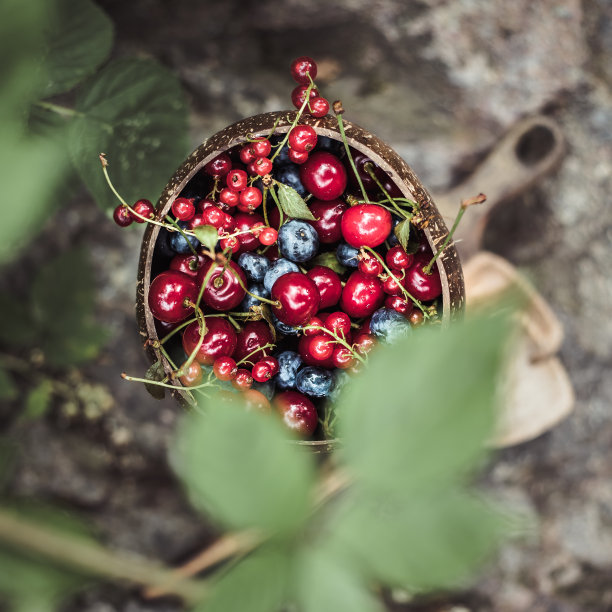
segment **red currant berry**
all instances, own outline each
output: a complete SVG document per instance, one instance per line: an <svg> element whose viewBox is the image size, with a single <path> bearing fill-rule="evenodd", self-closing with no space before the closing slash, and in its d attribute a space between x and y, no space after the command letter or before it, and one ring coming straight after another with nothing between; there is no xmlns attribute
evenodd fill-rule
<svg viewBox="0 0 612 612"><path fill-rule="evenodd" d="M311 115L318 118L323 117L328 114L330 106L328 101L324 97L317 96L310 99L308 106L309 111Z"/></svg>
<svg viewBox="0 0 612 612"><path fill-rule="evenodd" d="M239 192L246 188L248 179L247 173L243 170L239 169L234 169L229 171L226 177L226 183L229 189L236 192Z"/></svg>
<svg viewBox="0 0 612 612"><path fill-rule="evenodd" d="M260 360L260 363L264 363L268 365L273 376L277 374L279 370L279 366L278 361L275 357L271 356L268 356Z"/></svg>
<svg viewBox="0 0 612 612"><path fill-rule="evenodd" d="M120 204L114 209L113 215L113 219L116 224L121 227L126 227L132 224L134 220L127 206Z"/></svg>
<svg viewBox="0 0 612 612"><path fill-rule="evenodd" d="M365 253L363 257L359 255L358 267L359 271L360 271L367 275L374 276L379 276L383 271L383 266L381 262L375 257Z"/></svg>
<svg viewBox="0 0 612 612"><path fill-rule="evenodd" d="M210 225L216 228L222 228L226 222L226 213L216 206L211 206L204 210L201 216L203 220L205 225Z"/></svg>
<svg viewBox="0 0 612 612"><path fill-rule="evenodd" d="M247 323L237 335L237 343L233 356L236 361L241 361L248 358L249 362L254 363L266 357L269 349L260 348L268 344L273 344L274 340L268 324L263 321L252 321Z"/></svg>
<svg viewBox="0 0 612 612"><path fill-rule="evenodd" d="M401 285L396 282L392 276L389 276L383 280L383 289L386 294L393 296L397 296L403 293ZM401 283L401 279L397 278L399 279Z"/></svg>
<svg viewBox="0 0 612 612"><path fill-rule="evenodd" d="M383 290L382 284L378 278L366 275L356 269L349 277L342 291L340 302L340 308L351 317L358 318L369 316L383 304L385 298L385 294Z"/></svg>
<svg viewBox="0 0 612 612"><path fill-rule="evenodd" d="M297 151L293 149L290 149L288 154L289 158L293 163L298 164L302 164L306 162L309 156L309 152L303 152Z"/></svg>
<svg viewBox="0 0 612 612"><path fill-rule="evenodd" d="M342 369L347 369L355 365L356 359L353 354L350 350L343 346L339 346L334 349L332 356L332 359L335 367Z"/></svg>
<svg viewBox="0 0 612 612"><path fill-rule="evenodd" d="M252 143L251 146L257 158L258 157L267 157L271 152L271 144L269 140L265 138L262 138Z"/></svg>
<svg viewBox="0 0 612 612"><path fill-rule="evenodd" d="M180 197L176 198L172 204L172 211L176 219L182 221L188 221L194 217L195 213L195 205L193 204L193 200L186 198Z"/></svg>
<svg viewBox="0 0 612 612"><path fill-rule="evenodd" d="M250 231L255 237L259 238L260 235L263 230L266 226L263 222L256 222L251 226Z"/></svg>
<svg viewBox="0 0 612 612"><path fill-rule="evenodd" d="M179 379L181 383L185 386L190 387L196 386L201 383L203 376L202 368L198 362L194 360L188 367L185 367L187 362L186 362L181 366L180 371L183 372Z"/></svg>
<svg viewBox="0 0 612 612"><path fill-rule="evenodd" d="M307 85L299 85L291 92L291 99L294 106L298 109L302 106L305 100L306 91L308 87ZM316 88L312 88L310 92L309 98L311 99L318 96L319 94Z"/></svg>
<svg viewBox="0 0 612 612"><path fill-rule="evenodd" d="M233 254L237 253L240 249L240 242L236 236L232 236L220 239L219 244L223 251L230 250Z"/></svg>
<svg viewBox="0 0 612 612"><path fill-rule="evenodd" d="M384 303L386 307L394 310L405 316L408 316L412 309L412 303L410 303L404 298L398 295L391 295L386 298Z"/></svg>
<svg viewBox="0 0 612 612"><path fill-rule="evenodd" d="M205 225L207 225L207 223L203 217L202 215L195 215L188 223L188 229L192 230L197 227Z"/></svg>
<svg viewBox="0 0 612 612"><path fill-rule="evenodd" d="M386 264L393 270L401 270L409 268L412 264L414 260L414 255L408 255L401 245L396 245L388 250L385 256Z"/></svg>
<svg viewBox="0 0 612 612"><path fill-rule="evenodd" d="M272 172L273 167L273 163L269 158L265 157L258 157L252 164L254 170L254 174L256 174L260 176L264 176Z"/></svg>
<svg viewBox="0 0 612 612"><path fill-rule="evenodd" d="M318 311L320 300L320 295L314 282L307 276L299 272L290 272L280 277L274 284L271 291L271 299L276 303L272 308L276 317L282 322L292 326L300 326L310 319Z"/></svg>
<svg viewBox="0 0 612 612"><path fill-rule="evenodd" d="M309 436L313 434L318 425L318 417L316 409L313 403L305 396L300 393L293 391L285 391L277 395L273 400L275 408L281 417L284 424L289 430L300 436Z"/></svg>
<svg viewBox="0 0 612 612"><path fill-rule="evenodd" d="M333 332L342 338L349 340L351 331L351 321L348 315L343 312L338 311L330 314L327 318L325 324L325 328Z"/></svg>
<svg viewBox="0 0 612 612"><path fill-rule="evenodd" d="M326 266L315 266L307 272L307 276L314 282L320 295L320 309L328 308L337 304L342 293L342 284L339 275L333 270Z"/></svg>
<svg viewBox="0 0 612 612"><path fill-rule="evenodd" d="M424 322L424 316L423 312L415 308L412 311L408 317L410 323L412 327L417 327L421 326Z"/></svg>
<svg viewBox="0 0 612 612"><path fill-rule="evenodd" d="M321 319L315 316L310 319L305 326L309 329L304 329L303 332L305 336L313 336L318 335L322 332L319 328L323 327L323 323Z"/></svg>
<svg viewBox="0 0 612 612"><path fill-rule="evenodd" d="M240 152L240 159L244 164L248 164L255 160L258 155L255 152L253 147L250 143L243 146Z"/></svg>
<svg viewBox="0 0 612 612"><path fill-rule="evenodd" d="M271 245L275 243L278 237L278 233L275 229L268 227L261 232L259 236L259 240L262 245Z"/></svg>
<svg viewBox="0 0 612 612"><path fill-rule="evenodd" d="M208 317L206 320L206 329L202 343L196 354L195 359L200 363L206 365L211 365L221 358L228 358L235 350L237 343L237 336L235 331L231 324L225 319L220 317ZM182 345L186 354L191 355L200 341L201 329L196 320L185 328L182 338Z"/></svg>
<svg viewBox="0 0 612 612"><path fill-rule="evenodd" d="M264 362L260 361L255 363L252 369L252 376L255 381L260 382L267 382L272 376L271 370L268 364Z"/></svg>
<svg viewBox="0 0 612 612"><path fill-rule="evenodd" d="M198 209L201 214L206 208L207 208L211 206L217 205L217 201L216 203L214 199L207 197L203 199L198 203Z"/></svg>
<svg viewBox="0 0 612 612"><path fill-rule="evenodd" d="M313 59L307 56L302 56L293 60L290 69L292 77L298 84L308 84L311 78L314 81L317 75L317 65Z"/></svg>
<svg viewBox="0 0 612 612"><path fill-rule="evenodd" d="M235 360L231 357L227 356L223 356L214 360L213 367L213 372L218 379L224 381L232 380L236 376L238 368L237 368Z"/></svg>
<svg viewBox="0 0 612 612"><path fill-rule="evenodd" d="M363 333L358 335L354 338L353 344L353 348L360 354L364 355L371 351L375 347L376 343L376 339L374 335L367 333Z"/></svg>
<svg viewBox="0 0 612 612"><path fill-rule="evenodd" d="M153 281L149 289L148 302L151 312L156 319L170 323L181 321L194 312L193 307L186 305L186 301L195 302L198 295L198 289L195 281L189 276L177 271L172 270L160 273Z"/></svg>
<svg viewBox="0 0 612 612"><path fill-rule="evenodd" d="M144 199L139 199L132 207L135 213L131 213L134 221L138 223L144 223L146 219L150 219L154 217L154 207L152 203L148 200Z"/></svg>
<svg viewBox="0 0 612 612"><path fill-rule="evenodd" d="M309 152L317 145L317 133L310 125L296 125L289 133L288 142L291 149L300 152Z"/></svg>
<svg viewBox="0 0 612 612"><path fill-rule="evenodd" d="M232 381L232 385L236 388L241 390L250 389L253 383L253 378L251 373L246 369L242 368L238 368L236 375Z"/></svg>
<svg viewBox="0 0 612 612"><path fill-rule="evenodd" d="M255 187L247 187L240 193L239 198L240 204L245 207L249 210L255 210L262 202L262 192Z"/></svg>
<svg viewBox="0 0 612 612"><path fill-rule="evenodd" d="M311 339L308 350L311 357L317 361L322 361L326 360L332 356L334 348L334 345L331 340L331 337L323 333L321 333L316 335Z"/></svg>
<svg viewBox="0 0 612 612"><path fill-rule="evenodd" d="M344 212L348 209L348 205L340 199L334 199L329 201L313 200L309 203L309 207L316 221L308 221L316 229L321 243L330 244L337 242L342 238L341 227L341 219Z"/></svg>
<svg viewBox="0 0 612 612"><path fill-rule="evenodd" d="M346 170L338 158L332 154L325 151L315 151L309 158L300 168L300 179L305 188L317 199L327 201L334 200L340 196L345 191L347 180ZM386 210L379 207L386 212Z"/></svg>
<svg viewBox="0 0 612 612"><path fill-rule="evenodd" d="M226 187L220 190L219 197L219 201L225 204L230 207L235 207L239 202L239 192L234 191L228 187Z"/></svg>
<svg viewBox="0 0 612 612"><path fill-rule="evenodd" d="M303 361L307 365L328 368L333 368L334 366L331 355L327 360L317 360L312 357L310 349L310 345L316 336L307 336L303 335L298 342L298 352Z"/></svg>
<svg viewBox="0 0 612 612"><path fill-rule="evenodd" d="M392 221L391 214L385 209L375 204L359 204L348 209L343 216L341 223L342 234L347 243L356 248L360 248L364 246L372 248L378 246L384 242L388 236L392 228Z"/></svg>
<svg viewBox="0 0 612 612"><path fill-rule="evenodd" d="M216 179L220 178L228 174L232 167L232 161L227 153L222 153L206 164L203 169L205 173Z"/></svg>

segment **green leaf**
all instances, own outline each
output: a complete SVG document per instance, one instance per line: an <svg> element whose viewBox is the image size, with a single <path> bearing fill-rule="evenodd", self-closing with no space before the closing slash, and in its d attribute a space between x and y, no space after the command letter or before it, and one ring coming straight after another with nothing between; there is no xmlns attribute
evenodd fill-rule
<svg viewBox="0 0 612 612"><path fill-rule="evenodd" d="M311 212L307 205L297 191L291 187L282 183L278 182L276 184L278 191L279 200L284 213L289 217L300 219L315 220L315 218Z"/></svg>
<svg viewBox="0 0 612 612"><path fill-rule="evenodd" d="M370 495L353 494L345 498L336 512L336 520L328 526L331 540L329 546L342 550L347 560L355 564L370 580L390 586L400 586L410 590L419 591L461 586L478 565L482 564L498 543L503 532L502 515L474 495L449 487L434 493L408 498L401 493L399 497L388 496L375 498Z"/></svg>
<svg viewBox="0 0 612 612"><path fill-rule="evenodd" d="M73 249L62 254L40 267L32 285L31 296L32 311L39 334L39 345L50 365L63 367L78 364L96 357L107 338L107 332L96 323L93 317L94 301L94 292L93 273L86 254L82 249Z"/></svg>
<svg viewBox="0 0 612 612"><path fill-rule="evenodd" d="M205 225L203 226L198 226L192 230L200 242L210 251L214 253L219 237L217 228L209 225Z"/></svg>
<svg viewBox="0 0 612 612"><path fill-rule="evenodd" d="M216 396L207 402L205 415L196 412L185 419L174 448L173 463L195 506L199 508L227 527L234 528L258 527L268 530L290 532L300 527L308 515L314 475L313 458L288 439L287 431L275 415L247 412L237 396L235 402L230 398Z"/></svg>
<svg viewBox="0 0 612 612"><path fill-rule="evenodd" d="M149 367L145 374L145 379L153 381L161 382L166 376L163 365L160 360ZM164 399L165 395L165 388L154 384L145 383L145 387L151 396L159 400Z"/></svg>
<svg viewBox="0 0 612 612"><path fill-rule="evenodd" d="M307 549L303 551L296 564L294 580L296 584L295 591L301 612L337 612L341 610L349 610L353 612L382 612L383 607L365 588L363 582L358 575L340 562L325 548L317 550Z"/></svg>
<svg viewBox="0 0 612 612"><path fill-rule="evenodd" d="M45 60L47 81L42 97L49 97L68 91L85 78L94 72L97 67L105 61L111 50L113 39L113 26L111 20L101 8L90 0L56 0L55 5L56 13L51 20L52 26L46 37L46 46L47 54Z"/></svg>
<svg viewBox="0 0 612 612"><path fill-rule="evenodd" d="M11 401L16 398L18 393L17 388L11 376L2 368L0 368L0 400L7 401Z"/></svg>
<svg viewBox="0 0 612 612"><path fill-rule="evenodd" d="M23 412L21 414L21 421L34 420L40 418L45 415L49 407L53 390L53 386L50 380L44 379L33 389L29 391L26 398Z"/></svg>
<svg viewBox="0 0 612 612"><path fill-rule="evenodd" d="M107 154L110 175L116 188L129 203L141 198L156 201L171 175L184 160L188 149L187 132L187 108L179 81L172 73L153 61L141 59L124 59L112 62L80 88L76 108L80 115L71 122L69 133L69 147L72 160L85 184L100 206L108 210L116 207L115 197L106 184L98 158L100 151Z"/></svg>
<svg viewBox="0 0 612 612"><path fill-rule="evenodd" d="M456 324L447 329L420 328L408 337L373 353L368 368L343 389L336 408L343 445L340 452L354 478L368 489L381 495L403 491L408 495L438 488L464 475L483 455L484 444L492 429L495 410L496 385L504 347L506 327L499 319L481 319Z"/></svg>
<svg viewBox="0 0 612 612"><path fill-rule="evenodd" d="M310 264L329 267L330 268L340 275L344 274L346 272L347 268L341 264L338 260L334 251L327 252L321 253L309 262Z"/></svg>
<svg viewBox="0 0 612 612"><path fill-rule="evenodd" d="M405 249L407 248L411 233L411 224L409 219L403 219L394 229L394 233L403 248Z"/></svg>
<svg viewBox="0 0 612 612"><path fill-rule="evenodd" d="M214 585L210 598L192 612L226 612L230 611L267 612L280 612L285 602L285 592L289 567L287 553L279 549L267 547L248 556L222 576Z"/></svg>

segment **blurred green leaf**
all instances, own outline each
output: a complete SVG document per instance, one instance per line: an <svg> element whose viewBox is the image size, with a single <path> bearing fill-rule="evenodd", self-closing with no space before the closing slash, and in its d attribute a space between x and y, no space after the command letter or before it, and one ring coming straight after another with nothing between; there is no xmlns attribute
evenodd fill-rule
<svg viewBox="0 0 612 612"><path fill-rule="evenodd" d="M12 378L7 371L0 367L0 400L6 401L10 401L16 398L18 393L17 388Z"/></svg>
<svg viewBox="0 0 612 612"><path fill-rule="evenodd" d="M383 607L364 586L364 581L353 571L340 563L327 550L323 548L318 550L308 549L304 550L295 566L295 573L294 577L296 598L301 612L337 612L343 610L349 610L353 612L382 612Z"/></svg>
<svg viewBox="0 0 612 612"><path fill-rule="evenodd" d="M502 359L506 326L496 319L478 319L454 324L447 329L421 328L407 338L372 354L367 372L355 378L343 390L338 401L339 429L343 442L340 452L348 470L360 485L374 493L383 495L400 491L411 497L428 490L434 490L465 475L483 455L484 444L493 426L497 377Z"/></svg>
<svg viewBox="0 0 612 612"><path fill-rule="evenodd" d="M407 249L410 238L411 232L411 224L409 219L405 219L399 222L394 229L394 234L404 249Z"/></svg>
<svg viewBox="0 0 612 612"><path fill-rule="evenodd" d="M370 580L392 586L398 586L417 591L460 586L474 569L484 561L498 543L503 532L503 526L500 515L478 498L468 493L449 486L437 492L407 498L401 491L396 498L389 495L375 499L370 495L354 492L342 500L335 519L327 529L335 547L342 550L348 562L358 564L361 570Z"/></svg>
<svg viewBox="0 0 612 612"><path fill-rule="evenodd" d="M28 392L26 397L24 409L21 415L21 420L34 420L44 416L50 406L50 402L53 390L52 382L47 379L43 379L38 385Z"/></svg>
<svg viewBox="0 0 612 612"><path fill-rule="evenodd" d="M200 226L193 229L194 233L200 242L209 250L214 253L217 243L219 239L218 231L215 227L208 225Z"/></svg>
<svg viewBox="0 0 612 612"><path fill-rule="evenodd" d="M0 296L0 319L3 323L0 326L0 341L10 346L21 348L31 347L35 340L37 335L37 330L32 321L29 305L26 300L14 298L6 293Z"/></svg>
<svg viewBox="0 0 612 612"><path fill-rule="evenodd" d="M286 431L277 416L247 411L239 400L234 401L216 396L206 404L206 414L194 413L186 418L174 447L174 465L195 505L226 526L236 528L257 527L274 531L290 532L300 527L308 515L314 475L313 458L288 440Z"/></svg>
<svg viewBox="0 0 612 612"><path fill-rule="evenodd" d="M315 220L315 218L305 202L296 190L289 186L277 181L276 186L278 190L278 197L284 213L289 217L300 219Z"/></svg>
<svg viewBox="0 0 612 612"><path fill-rule="evenodd" d="M93 272L86 253L81 249L74 249L63 253L40 268L32 284L31 297L32 312L39 331L39 344L48 362L52 365L61 367L78 364L96 357L107 337L107 332L93 319L94 296Z"/></svg>
<svg viewBox="0 0 612 612"><path fill-rule="evenodd" d="M47 82L42 97L47 97L68 91L95 70L109 55L113 39L113 26L111 21L103 10L90 0L56 0L56 13L52 19L52 26L46 37L47 52L45 62Z"/></svg>
<svg viewBox="0 0 612 612"><path fill-rule="evenodd" d="M102 151L107 154L110 175L116 188L129 203L143 197L156 201L170 176L184 159L187 152L187 109L179 80L170 72L152 60L122 59L109 64L79 89L76 109L80 114L71 123L69 133L69 146L72 160L82 179L99 204L106 209L114 208L117 203L106 183L100 167L98 156Z"/></svg>
<svg viewBox="0 0 612 612"><path fill-rule="evenodd" d="M214 586L210 598L196 608L193 612L227 612L231 611L266 612L279 612L282 608L285 601L289 569L288 555L280 549L266 547L248 556L219 578Z"/></svg>

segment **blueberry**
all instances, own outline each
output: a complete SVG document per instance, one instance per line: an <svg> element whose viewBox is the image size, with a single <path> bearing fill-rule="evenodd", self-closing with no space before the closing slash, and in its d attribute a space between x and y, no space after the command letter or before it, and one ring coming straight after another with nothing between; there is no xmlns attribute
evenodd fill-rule
<svg viewBox="0 0 612 612"><path fill-rule="evenodd" d="M301 197L305 197L308 194L300 179L299 172L299 165L292 163L289 164L283 165L274 171L273 176L278 181L291 187L297 191Z"/></svg>
<svg viewBox="0 0 612 612"><path fill-rule="evenodd" d="M291 326L280 321L273 315L273 323L276 330L285 335L298 335L300 328Z"/></svg>
<svg viewBox="0 0 612 612"><path fill-rule="evenodd" d="M269 269L265 274L263 283L266 291L270 292L276 280L285 274L291 272L300 272L298 267L294 262L281 258L272 263Z"/></svg>
<svg viewBox="0 0 612 612"><path fill-rule="evenodd" d="M279 366L279 371L274 380L279 389L285 389L294 388L296 375L302 364L302 360L299 354L293 351L285 351L277 355L277 358Z"/></svg>
<svg viewBox="0 0 612 612"><path fill-rule="evenodd" d="M315 397L324 397L328 396L331 390L333 381L332 373L328 370L316 367L308 366L299 371L296 376L296 389L302 393Z"/></svg>
<svg viewBox="0 0 612 612"><path fill-rule="evenodd" d="M248 311L253 306L257 306L263 303L247 293L240 305L240 308L244 311ZM248 287L249 291L254 294L261 297L268 297L270 293L266 291L264 286L260 283L255 283Z"/></svg>
<svg viewBox="0 0 612 612"><path fill-rule="evenodd" d="M237 263L244 271L248 279L254 282L259 283L263 282L266 273L270 267L270 261L265 256L250 252L244 252L238 258Z"/></svg>
<svg viewBox="0 0 612 612"><path fill-rule="evenodd" d="M281 150L274 160L274 166L275 168L286 165L292 163L289 157L289 147L287 143L285 143ZM269 139L274 148L284 139L285 135L281 134L273 136ZM276 147L272 154L273 155L276 150Z"/></svg>
<svg viewBox="0 0 612 612"><path fill-rule="evenodd" d="M341 159L346 153L344 145L342 142L328 137L322 136L318 136L317 145L316 149L327 151L333 154L337 157Z"/></svg>
<svg viewBox="0 0 612 612"><path fill-rule="evenodd" d="M188 254L192 252L187 241L188 240L196 251L200 246L200 243L195 236L187 236L187 239L180 233L177 231L172 233L169 239L169 246L176 254ZM183 230L187 227L188 223L179 221L178 224Z"/></svg>
<svg viewBox="0 0 612 612"><path fill-rule="evenodd" d="M339 396L342 390L351 379L350 375L346 371L338 369L339 370L335 370L333 380L332 387L331 391L329 395L330 399L335 402Z"/></svg>
<svg viewBox="0 0 612 612"><path fill-rule="evenodd" d="M166 230L167 229L162 228L159 233L158 239L157 239L155 247L155 254L158 254L164 257L171 258L175 256L176 254L170 246L171 233Z"/></svg>
<svg viewBox="0 0 612 612"><path fill-rule="evenodd" d="M282 225L278 233L278 246L280 254L284 257L295 262L304 262L312 258L318 252L319 242L318 234L315 228L307 222L298 220L292 220Z"/></svg>
<svg viewBox="0 0 612 612"><path fill-rule="evenodd" d="M351 246L345 242L341 242L338 246L336 250L336 257L341 264L347 267L352 267L356 268L358 265L358 258L359 250Z"/></svg>
<svg viewBox="0 0 612 612"><path fill-rule="evenodd" d="M371 317L370 326L371 332L377 337L387 343L391 343L410 333L411 329L410 323L404 316L393 309L384 307L375 311Z"/></svg>

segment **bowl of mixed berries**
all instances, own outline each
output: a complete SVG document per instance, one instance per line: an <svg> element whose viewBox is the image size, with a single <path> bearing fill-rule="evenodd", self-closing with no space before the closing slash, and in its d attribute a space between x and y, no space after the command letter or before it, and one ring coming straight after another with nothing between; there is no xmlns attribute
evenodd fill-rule
<svg viewBox="0 0 612 612"><path fill-rule="evenodd" d="M137 316L144 343L154 363L147 380L154 386L171 388L184 403L195 404L217 386L243 395L248 407L274 413L305 443L325 449L334 438L334 399L351 377L359 374L378 345L392 342L422 325L444 325L463 310L464 290L460 263L447 229L428 192L405 161L377 136L344 119L341 102L331 105L320 94L315 83L317 68L313 60L304 56L293 61L290 72L297 84L290 97L297 110L266 113L239 121L212 136L190 155L169 181L156 207L146 200L118 205L114 217L117 224L146 223L138 275Z"/></svg>

